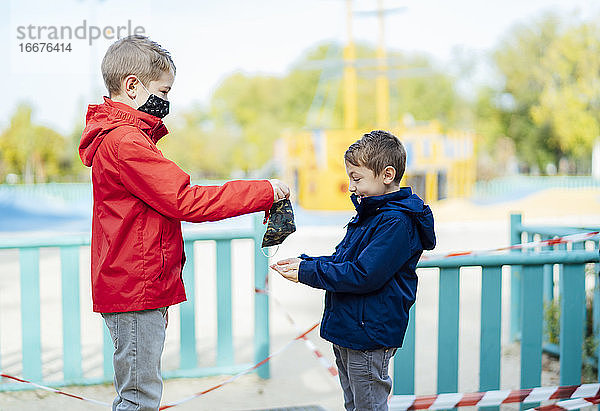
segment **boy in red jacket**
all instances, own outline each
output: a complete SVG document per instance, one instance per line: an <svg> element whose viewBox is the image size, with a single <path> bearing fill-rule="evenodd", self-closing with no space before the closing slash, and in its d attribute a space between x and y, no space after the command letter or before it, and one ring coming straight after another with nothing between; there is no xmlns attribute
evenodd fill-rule
<svg viewBox="0 0 600 411"><path fill-rule="evenodd" d="M174 163L163 156L155 143L168 132L161 119L169 113L169 103L167 97L175 78L175 66L169 53L158 44L142 36L132 36L119 40L110 46L102 62L102 74L109 93L102 104L89 106L79 151L83 164L91 166L94 198L91 249L91 271L93 310L102 314L112 337L115 349L113 360L115 372L114 382L117 393L112 410L157 410L162 396L160 361L164 344L167 307L187 300L181 274L185 259L180 221L198 222L219 220L244 214L269 210L273 203L289 197L289 188L278 180L232 181L220 186L199 186L190 184L190 177Z"/></svg>

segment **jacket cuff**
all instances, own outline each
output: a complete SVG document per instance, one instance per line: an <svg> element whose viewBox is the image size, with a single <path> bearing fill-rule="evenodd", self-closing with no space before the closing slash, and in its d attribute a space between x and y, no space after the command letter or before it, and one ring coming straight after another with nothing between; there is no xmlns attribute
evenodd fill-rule
<svg viewBox="0 0 600 411"><path fill-rule="evenodd" d="M314 274L316 271L316 261L308 260L304 260L299 263L298 282L311 286L313 286L314 282Z"/></svg>
<svg viewBox="0 0 600 411"><path fill-rule="evenodd" d="M265 211L269 211L272 206L274 203L274 195L275 195L273 187L269 180L259 180L259 182L266 184L267 187L269 188L264 190L267 191L270 193L270 197L268 202L268 206Z"/></svg>

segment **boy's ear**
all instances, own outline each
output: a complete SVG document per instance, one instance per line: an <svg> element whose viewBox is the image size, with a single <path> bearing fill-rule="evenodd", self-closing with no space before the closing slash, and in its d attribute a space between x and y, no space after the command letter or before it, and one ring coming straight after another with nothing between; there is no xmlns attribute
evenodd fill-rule
<svg viewBox="0 0 600 411"><path fill-rule="evenodd" d="M384 176L383 182L386 184L391 184L394 180L396 176L396 171L394 167L392 166L386 166L383 172L383 178Z"/></svg>
<svg viewBox="0 0 600 411"><path fill-rule="evenodd" d="M129 75L123 79L122 84L123 93L130 97L130 98L135 99L137 95L136 86L136 85L138 81L135 75Z"/></svg>

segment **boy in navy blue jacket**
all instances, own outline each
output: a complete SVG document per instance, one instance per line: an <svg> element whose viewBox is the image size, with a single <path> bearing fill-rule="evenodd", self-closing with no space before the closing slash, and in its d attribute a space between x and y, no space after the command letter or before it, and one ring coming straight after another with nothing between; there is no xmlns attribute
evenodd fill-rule
<svg viewBox="0 0 600 411"><path fill-rule="evenodd" d="M357 213L349 223L346 234L331 256L311 257L303 254L298 258L283 259L270 267L289 280L326 290L324 312L321 327L321 336L332 343L347 411L388 410L387 403L392 383L388 373L388 365L391 358L402 344L408 322L410 307L415 303L417 284L416 265L424 249L433 249L435 245L434 221L430 208L408 187L400 187L400 182L405 170L406 152L401 142L392 134L381 130L370 132L349 147L344 156L350 191Z"/></svg>

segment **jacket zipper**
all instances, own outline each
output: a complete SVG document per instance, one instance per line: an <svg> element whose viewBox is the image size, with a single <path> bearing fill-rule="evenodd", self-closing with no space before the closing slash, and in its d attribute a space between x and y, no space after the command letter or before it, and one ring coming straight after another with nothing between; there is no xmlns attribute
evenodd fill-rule
<svg viewBox="0 0 600 411"><path fill-rule="evenodd" d="M360 307L359 319L359 323L361 327L364 327L364 315L365 303L365 299L362 295L360 298L360 303L359 307Z"/></svg>

